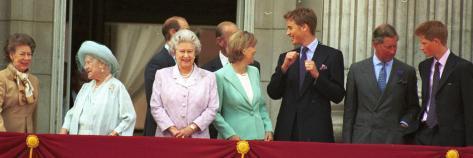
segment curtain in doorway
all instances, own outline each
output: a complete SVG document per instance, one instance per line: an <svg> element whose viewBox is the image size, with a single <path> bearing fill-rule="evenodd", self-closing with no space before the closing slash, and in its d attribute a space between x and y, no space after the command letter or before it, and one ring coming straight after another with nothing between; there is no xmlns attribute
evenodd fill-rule
<svg viewBox="0 0 473 158"><path fill-rule="evenodd" d="M137 115L137 120L135 129L143 129L147 102L144 87L144 70L148 62L151 58L164 44L164 38L161 33L161 25L151 24L139 24L117 23L110 24L110 47L116 56L120 66L120 71L118 79L125 85L132 99Z"/></svg>

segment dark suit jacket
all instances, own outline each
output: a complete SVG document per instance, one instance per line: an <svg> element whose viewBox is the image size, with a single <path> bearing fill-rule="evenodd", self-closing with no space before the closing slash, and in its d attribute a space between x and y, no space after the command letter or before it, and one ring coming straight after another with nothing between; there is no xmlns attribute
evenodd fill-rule
<svg viewBox="0 0 473 158"><path fill-rule="evenodd" d="M345 95L344 84L344 65L342 52L333 48L323 45L319 43L312 59L316 64L319 71L320 75L316 81L307 71L301 91L299 88L299 60L293 63L288 69L286 73L282 73L281 66L284 61L286 53L282 53L279 57L278 64L267 88L268 95L273 99L278 99L282 98L282 101L275 129L275 140L290 140L295 127L298 131L298 140L303 141L334 142L333 129L331 114L331 107L330 100L337 103L341 101ZM299 51L300 47L294 50ZM295 120L297 126L294 127ZM323 64L325 68L321 69Z"/></svg>
<svg viewBox="0 0 473 158"><path fill-rule="evenodd" d="M401 144L405 142L403 137L410 132L414 132L416 130L409 130L400 126L400 122L403 121L411 125L415 123L420 108L417 90L417 83L416 72L414 68L393 58L392 67L387 85L384 93L378 88L375 71L372 57L362 61L352 64L349 71L346 88L346 95L344 107L343 134L343 141L350 143L392 144Z"/></svg>
<svg viewBox="0 0 473 158"><path fill-rule="evenodd" d="M224 66L222 64L219 56L217 56L217 57L213 59L204 65L202 68L209 71L214 72L218 70ZM258 61L254 60L255 61L251 64L249 65L254 66L260 71L260 63Z"/></svg>
<svg viewBox="0 0 473 158"><path fill-rule="evenodd" d="M162 68L173 66L176 64L175 61L166 49L163 47L160 51L154 55L148 63L145 69L144 76L145 74L145 87L147 103L147 107L146 114L144 130L144 136L155 136L155 133L157 125L154 119L151 114L150 109L150 102L152 91L153 84L155 77L156 71Z"/></svg>
<svg viewBox="0 0 473 158"><path fill-rule="evenodd" d="M457 56L451 52L448 58L439 82L437 93L435 97L436 101L436 111L438 123L438 127L432 138L432 145L443 146L473 146L473 65L472 63ZM422 81L422 106L419 120L420 122L426 109L429 96L431 67L433 62L433 58L430 58L423 61L419 64L419 70Z"/></svg>

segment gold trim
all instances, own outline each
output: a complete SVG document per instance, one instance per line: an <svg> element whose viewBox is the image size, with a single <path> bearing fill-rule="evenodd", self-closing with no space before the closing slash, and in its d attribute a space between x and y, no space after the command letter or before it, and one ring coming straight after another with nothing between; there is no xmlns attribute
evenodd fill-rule
<svg viewBox="0 0 473 158"><path fill-rule="evenodd" d="M241 158L243 158L246 156L244 155L248 153L250 149L250 145L249 145L248 141L242 140L240 141L238 141L236 147L238 153L241 154Z"/></svg>
<svg viewBox="0 0 473 158"><path fill-rule="evenodd" d="M449 158L459 158L460 157L459 152L455 149L451 149L446 152L446 156L444 157Z"/></svg>
<svg viewBox="0 0 473 158"><path fill-rule="evenodd" d="M40 142L38 137L37 136L32 134L33 135L28 135L26 139L26 144L30 150L29 151L29 158L32 158L33 156L33 149L37 147L38 147Z"/></svg>

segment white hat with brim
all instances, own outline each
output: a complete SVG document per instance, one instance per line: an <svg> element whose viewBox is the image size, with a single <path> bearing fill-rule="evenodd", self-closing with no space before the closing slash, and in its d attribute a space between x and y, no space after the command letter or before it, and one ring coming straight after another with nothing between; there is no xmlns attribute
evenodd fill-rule
<svg viewBox="0 0 473 158"><path fill-rule="evenodd" d="M119 65L117 60L110 49L104 45L91 41L84 41L78 51L77 58L82 69L84 66L84 60L86 55L91 55L95 57L99 58L107 63L104 64L108 64L111 70L112 75L114 76L118 75L118 69Z"/></svg>

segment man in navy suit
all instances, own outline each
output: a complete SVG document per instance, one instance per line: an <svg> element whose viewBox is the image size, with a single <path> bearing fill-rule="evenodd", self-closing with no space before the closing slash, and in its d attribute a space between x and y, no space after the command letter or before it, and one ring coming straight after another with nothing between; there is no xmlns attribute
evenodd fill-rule
<svg viewBox="0 0 473 158"><path fill-rule="evenodd" d="M278 63L267 88L268 95L273 99L282 99L282 102L277 119L274 136L275 140L292 141L334 142L333 128L331 114L331 108L330 101L337 102L341 102L345 94L344 85L344 67L342 51L321 44L316 38L315 33L317 22L317 18L313 10L306 8L298 8L289 12L284 15L287 27L287 35L291 38L292 44L302 46L288 52L282 53L279 57Z"/></svg>
<svg viewBox="0 0 473 158"><path fill-rule="evenodd" d="M416 143L420 145L451 146L473 146L473 64L470 62L459 57L452 52L447 46L448 31L446 26L441 21L427 21L417 27L415 33L419 40L420 48L428 58L419 64L419 70L422 81L422 106L418 122L420 123L416 136Z"/></svg>
<svg viewBox="0 0 473 158"><path fill-rule="evenodd" d="M189 26L185 18L177 16L174 16L167 19L164 23L162 27L162 33L165 38L166 43L161 50L154 55L148 63L145 69L144 76L145 74L145 89L146 93L147 105L146 115L144 129L144 136L155 136L156 129L157 125L154 119L151 114L150 109L150 100L152 92L152 89L156 71L162 68L173 66L175 65L175 59L174 55L169 52L169 47L168 43L171 38L175 33L181 29L188 29Z"/></svg>

